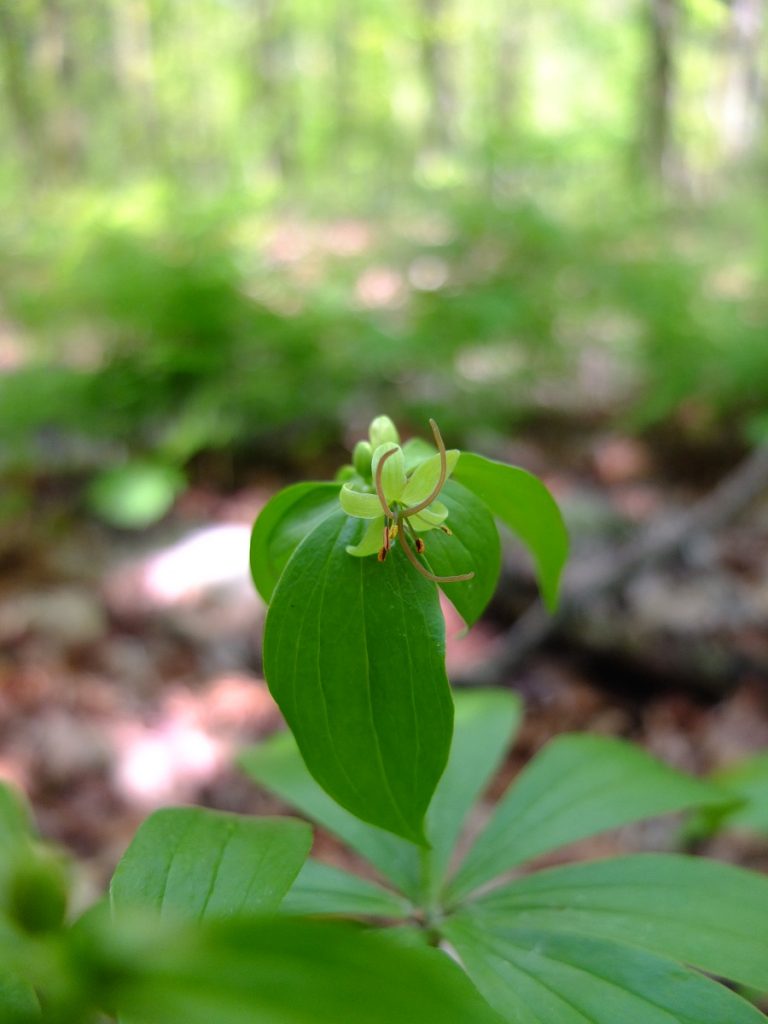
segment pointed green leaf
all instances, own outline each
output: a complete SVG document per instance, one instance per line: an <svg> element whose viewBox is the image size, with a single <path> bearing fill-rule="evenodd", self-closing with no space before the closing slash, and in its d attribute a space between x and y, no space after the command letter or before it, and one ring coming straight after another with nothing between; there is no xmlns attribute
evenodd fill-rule
<svg viewBox="0 0 768 1024"><path fill-rule="evenodd" d="M702 1024L766 1024L767 1019L753 1006L720 984L670 961L639 950L580 935L559 934L507 925L489 928L469 912L446 924L446 933L479 990L510 1024Z"/></svg>
<svg viewBox="0 0 768 1024"><path fill-rule="evenodd" d="M654 759L634 745L611 738L589 735L566 735L549 742L509 788L490 821L473 846L449 887L454 900L527 860L592 835L636 821L694 807L723 803L723 793L715 787L681 774Z"/></svg>
<svg viewBox="0 0 768 1024"><path fill-rule="evenodd" d="M435 575L456 575L474 572L474 578L467 581L442 584L441 588L467 624L471 626L478 620L493 595L497 585L501 566L501 546L495 522L486 505L470 491L453 481L449 481L441 493L441 500L448 509L447 525L453 533L449 536L436 529L425 535L426 552L425 557L430 569Z"/></svg>
<svg viewBox="0 0 768 1024"><path fill-rule="evenodd" d="M520 722L521 706L518 696L508 691L479 689L456 693L456 716L454 734L449 760L427 814L427 834L432 846L430 853L432 876L436 886L443 880L465 820L474 803L492 780L512 742Z"/></svg>
<svg viewBox="0 0 768 1024"><path fill-rule="evenodd" d="M540 587L546 604L552 611L556 606L560 578L568 555L568 536L559 508L546 486L535 476L525 470L494 461L472 453L462 452L453 478L472 491L519 537L529 550L535 562Z"/></svg>
<svg viewBox="0 0 768 1024"><path fill-rule="evenodd" d="M135 1024L339 1024L349 1021L355 1024L499 1024L499 1019L458 966L441 951L389 940L385 932L374 933L348 924L277 916L272 919L222 922L153 956L142 958L135 952L133 974L117 975L113 986L118 1007Z"/></svg>
<svg viewBox="0 0 768 1024"><path fill-rule="evenodd" d="M729 766L711 775L711 781L733 796L737 803L734 810L725 817L726 827L760 833L768 835L768 753L764 753Z"/></svg>
<svg viewBox="0 0 768 1024"><path fill-rule="evenodd" d="M339 485L334 483L308 482L296 484L282 490L267 502L255 522L251 537L250 554L250 567L255 586L265 602L269 603L275 586L292 553L304 537L324 518L338 507Z"/></svg>
<svg viewBox="0 0 768 1024"><path fill-rule="evenodd" d="M253 818L198 808L170 808L155 812L142 824L114 873L110 887L111 905L115 911L133 908L155 909L162 915L189 918L220 918L275 909L298 873L311 848L311 831L306 824L292 819Z"/></svg>
<svg viewBox="0 0 768 1024"><path fill-rule="evenodd" d="M264 665L267 682L290 727L312 775L335 800L361 818L420 844L424 843L423 818L447 759L452 731L453 707L444 664L444 626L436 587L413 570L397 545L385 562L347 555L346 546L359 540L361 525L340 512L329 515L299 546L286 567L275 590L265 626Z"/></svg>
<svg viewBox="0 0 768 1024"><path fill-rule="evenodd" d="M293 885L281 904L281 912L308 915L326 914L352 916L387 918L407 918L412 912L412 905L406 900L381 886L335 867L310 859L305 863Z"/></svg>
<svg viewBox="0 0 768 1024"><path fill-rule="evenodd" d="M457 692L455 726L449 761L427 812L426 832L433 849L429 852L433 892L441 882L463 822L473 803L491 780L511 742L520 718L519 700L510 692L493 690L473 690ZM250 776L295 808L342 839L375 867L414 902L421 896L419 855L411 843L359 820L332 800L310 776L289 733L282 733L240 754L239 763Z"/></svg>
<svg viewBox="0 0 768 1024"><path fill-rule="evenodd" d="M28 849L35 836L34 824L28 807L19 793L7 784L0 782L0 883L6 869L17 861L21 851Z"/></svg>
<svg viewBox="0 0 768 1024"><path fill-rule="evenodd" d="M16 928L2 918L7 910L9 875L21 864L28 863L33 854L35 835L34 824L28 807L19 793L8 784L0 782L0 964L0 1020L14 1024L17 1020L20 1024L40 1018L39 1003L30 984L16 973L17 967L15 961L20 957L23 963L23 951Z"/></svg>
<svg viewBox="0 0 768 1024"><path fill-rule="evenodd" d="M302 759L292 735L288 732L282 732L240 754L237 760L245 772L256 781L307 817L336 835L377 868L382 877L389 879L405 894L415 899L418 895L419 865L418 853L412 843L363 821L342 807L325 792L309 773Z"/></svg>
<svg viewBox="0 0 768 1024"><path fill-rule="evenodd" d="M0 781L0 842L14 842L22 838L30 838L33 831L33 825L29 810L20 794L8 784Z"/></svg>
<svg viewBox="0 0 768 1024"><path fill-rule="evenodd" d="M644 854L551 869L528 876L483 897L475 907L488 928L514 920L515 927L565 931L581 936L592 936L635 946L691 965L763 991L768 991L768 877L707 859L680 855Z"/></svg>

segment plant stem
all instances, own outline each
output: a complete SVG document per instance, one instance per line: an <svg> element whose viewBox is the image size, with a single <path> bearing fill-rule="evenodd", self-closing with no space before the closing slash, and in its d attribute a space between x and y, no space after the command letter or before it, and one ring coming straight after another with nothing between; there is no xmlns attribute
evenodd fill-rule
<svg viewBox="0 0 768 1024"><path fill-rule="evenodd" d="M431 852L428 848L420 847L419 854L421 874L420 885L420 894L421 908L423 912L425 928L429 931L433 928L438 909L435 899Z"/></svg>

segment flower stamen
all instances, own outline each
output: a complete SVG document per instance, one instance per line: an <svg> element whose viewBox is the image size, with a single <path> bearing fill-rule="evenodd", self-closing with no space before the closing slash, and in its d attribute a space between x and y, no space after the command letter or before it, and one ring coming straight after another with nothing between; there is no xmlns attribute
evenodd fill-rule
<svg viewBox="0 0 768 1024"><path fill-rule="evenodd" d="M385 518L383 545L378 552L378 561L382 562L386 559L393 541L398 537L401 546L408 559L421 575L435 583L463 582L474 578L474 572L449 576L438 576L429 571L416 556L424 554L425 546L423 539L417 536L408 519L420 513L436 500L448 476L446 449L439 429L433 418L429 420L440 459L440 470L437 482L431 493L422 501L408 508L395 511L389 506L384 490L383 481L383 471L386 461L399 450L394 447L383 453L379 459L374 476L375 490ZM440 524L440 530L451 536L450 528ZM408 538L413 542L416 552L412 550Z"/></svg>
<svg viewBox="0 0 768 1024"><path fill-rule="evenodd" d="M403 531L401 539L401 547L411 563L423 576L433 582L442 583L458 582L467 581L474 578L474 572L449 576L439 576L432 573L423 566L414 553L406 540L405 530Z"/></svg>
<svg viewBox="0 0 768 1024"><path fill-rule="evenodd" d="M440 457L440 474L435 487L430 495L421 502L402 511L401 515L406 518L414 515L420 512L429 506L438 496L445 482L447 475L447 457L444 443L438 427L434 419L430 419L429 421ZM381 461L383 461L386 456L384 456Z"/></svg>
<svg viewBox="0 0 768 1024"><path fill-rule="evenodd" d="M384 493L382 477L383 469L385 463L397 450L397 448L392 448L383 454L379 460L375 475L375 485L378 498L385 516L389 519L394 519L393 513L388 504Z"/></svg>

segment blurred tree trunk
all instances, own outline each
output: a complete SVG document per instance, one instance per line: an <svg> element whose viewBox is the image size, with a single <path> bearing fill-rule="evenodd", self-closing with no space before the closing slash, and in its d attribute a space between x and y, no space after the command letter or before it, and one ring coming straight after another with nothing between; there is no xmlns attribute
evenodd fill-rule
<svg viewBox="0 0 768 1024"><path fill-rule="evenodd" d="M492 196L500 188L504 190L506 177L512 168L519 165L518 159L512 158L510 143L519 136L521 96L521 66L524 53L528 6L519 0L513 15L506 7L492 27L492 34L487 40L487 52L493 55L493 66L487 72L488 82L484 130L485 176L486 191Z"/></svg>
<svg viewBox="0 0 768 1024"><path fill-rule="evenodd" d="M22 12L14 5L4 3L0 1L0 56L4 89L8 106L26 163L33 173L37 173L47 158L43 114L39 94L35 88L33 71L30 66L32 62L33 37L29 30L29 12Z"/></svg>
<svg viewBox="0 0 768 1024"><path fill-rule="evenodd" d="M426 87L429 107L426 125L426 136L429 145L449 150L455 140L455 126L457 99L453 74L453 65L451 49L446 38L448 9L446 0L419 0L421 28L420 41L420 51L422 70Z"/></svg>
<svg viewBox="0 0 768 1024"><path fill-rule="evenodd" d="M114 76L121 99L120 106L126 117L128 131L131 139L145 155L151 156L160 142L161 136L154 83L154 48L152 26L152 15L146 0L121 0L109 5L111 20L112 50L114 57Z"/></svg>
<svg viewBox="0 0 768 1024"><path fill-rule="evenodd" d="M727 157L736 158L747 156L753 151L760 129L763 88L760 60L764 21L764 0L730 0L730 15L725 42L726 68L722 99L721 134L724 151Z"/></svg>
<svg viewBox="0 0 768 1024"><path fill-rule="evenodd" d="M519 111L521 86L520 79L520 67L523 50L523 42L521 28L520 10L516 9L514 18L511 12L502 13L498 32L494 89L495 95L495 113L497 129L501 135L509 135L516 125Z"/></svg>
<svg viewBox="0 0 768 1024"><path fill-rule="evenodd" d="M337 147L345 148L354 128L354 104L353 100L354 84L355 54L353 13L340 8L331 24L332 37L331 50L333 65L332 91L334 140Z"/></svg>
<svg viewBox="0 0 768 1024"><path fill-rule="evenodd" d="M676 79L675 46L679 15L677 0L647 0L648 65L647 101L644 122L644 146L647 164L653 176L661 183L669 183L673 172L673 138L672 127Z"/></svg>
<svg viewBox="0 0 768 1024"><path fill-rule="evenodd" d="M59 0L44 0L41 31L38 38L37 53L38 66L48 84L50 112L47 121L48 144L59 169L68 175L76 174L83 166L85 130L84 116L77 94L77 55L74 41L75 33L73 24L74 12L73 6Z"/></svg>
<svg viewBox="0 0 768 1024"><path fill-rule="evenodd" d="M254 78L257 116L264 127L262 135L266 143L268 161L283 177L289 176L296 167L296 148L297 117L293 93L294 59L294 43L292 28L285 15L284 7L279 0L256 0L257 32L255 48L256 64Z"/></svg>

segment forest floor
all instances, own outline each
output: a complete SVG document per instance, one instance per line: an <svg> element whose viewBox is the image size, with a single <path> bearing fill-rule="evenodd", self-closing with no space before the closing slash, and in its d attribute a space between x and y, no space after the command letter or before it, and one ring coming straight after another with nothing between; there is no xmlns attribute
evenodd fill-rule
<svg viewBox="0 0 768 1024"><path fill-rule="evenodd" d="M140 535L111 530L88 518L63 516L51 496L40 500L40 514L7 531L0 546L0 777L18 784L30 797L43 835L72 851L80 863L78 902L84 906L101 890L139 823L155 807L181 802L251 813L274 813L284 809L232 766L236 751L280 728L280 717L261 674L260 638L265 610L248 579L248 536L255 514L282 481L255 475L242 489L224 496L197 486L186 492L164 523ZM590 628L555 637L499 681L521 693L527 711L518 741L493 789L496 793L549 738L564 731L581 730L631 738L674 766L702 775L768 747L768 505L760 501L714 536L698 536L667 563L636 573L614 598L597 603ZM554 454L534 442L519 443L509 458L544 475L567 511L580 560L603 557L608 544L694 501L710 482L679 483L644 442L606 433L581 442L578 450ZM531 595L530 571L517 548L507 545L507 579L519 581L519 594L495 600L488 617L467 635L447 604L449 674L465 679L499 647L517 606ZM588 841L558 857L599 856L619 851L674 848L680 823L654 822ZM768 871L768 839L725 831L702 847L712 855ZM318 836L315 854L342 865L355 863L329 836Z"/></svg>

